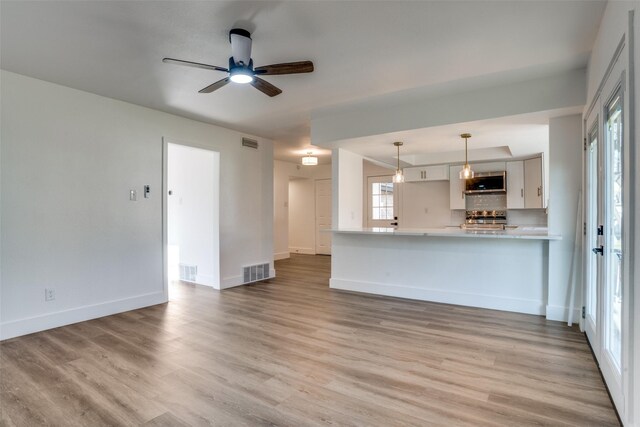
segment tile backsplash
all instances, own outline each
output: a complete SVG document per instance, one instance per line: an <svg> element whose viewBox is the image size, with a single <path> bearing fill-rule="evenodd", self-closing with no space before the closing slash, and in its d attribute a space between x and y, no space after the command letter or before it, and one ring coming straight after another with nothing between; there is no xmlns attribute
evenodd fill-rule
<svg viewBox="0 0 640 427"><path fill-rule="evenodd" d="M482 211L487 210L506 210L507 203L506 202L506 194L496 194L491 193L487 194L471 194L467 195L465 200L466 206L466 210L478 210Z"/></svg>

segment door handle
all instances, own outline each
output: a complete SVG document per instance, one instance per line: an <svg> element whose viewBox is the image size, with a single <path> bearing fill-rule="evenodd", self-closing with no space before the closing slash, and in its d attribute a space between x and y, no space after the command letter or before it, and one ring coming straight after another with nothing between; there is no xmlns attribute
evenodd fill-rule
<svg viewBox="0 0 640 427"><path fill-rule="evenodd" d="M541 187L538 187L537 191L537 195L540 196L541 196Z"/></svg>
<svg viewBox="0 0 640 427"><path fill-rule="evenodd" d="M524 196L524 189L521 189L521 198L525 197Z"/></svg>
<svg viewBox="0 0 640 427"><path fill-rule="evenodd" d="M603 245L599 245L601 246L592 249L592 252L595 254L601 254L599 255L603 256L604 249Z"/></svg>
<svg viewBox="0 0 640 427"><path fill-rule="evenodd" d="M398 222L391 222L391 225L396 226L398 225Z"/></svg>

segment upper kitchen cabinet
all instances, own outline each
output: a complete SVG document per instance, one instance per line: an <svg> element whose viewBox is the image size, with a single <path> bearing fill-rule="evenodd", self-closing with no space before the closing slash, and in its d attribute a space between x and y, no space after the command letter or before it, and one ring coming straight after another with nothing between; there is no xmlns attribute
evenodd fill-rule
<svg viewBox="0 0 640 427"><path fill-rule="evenodd" d="M449 169L448 165L438 165L436 166L427 166L404 168L404 172L405 182L435 181L449 180Z"/></svg>
<svg viewBox="0 0 640 427"><path fill-rule="evenodd" d="M543 164L541 156L524 161L524 202L525 208L544 208L543 173Z"/></svg>
<svg viewBox="0 0 640 427"><path fill-rule="evenodd" d="M506 163L507 179L507 209L527 209L544 208L543 162L541 157L534 158L522 161L512 161Z"/></svg>
<svg viewBox="0 0 640 427"><path fill-rule="evenodd" d="M450 210L462 210L466 209L465 194L465 180L459 178L459 174L462 169L463 165L458 165L449 167L450 173Z"/></svg>
<svg viewBox="0 0 640 427"><path fill-rule="evenodd" d="M525 206L525 198L524 193L525 189L524 178L524 161L512 161L506 163L507 198L507 209L523 209Z"/></svg>

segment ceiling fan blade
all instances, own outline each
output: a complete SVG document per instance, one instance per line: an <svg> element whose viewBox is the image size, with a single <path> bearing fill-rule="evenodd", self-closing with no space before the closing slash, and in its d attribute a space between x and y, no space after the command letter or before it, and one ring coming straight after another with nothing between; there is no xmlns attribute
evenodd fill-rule
<svg viewBox="0 0 640 427"><path fill-rule="evenodd" d="M295 62L276 64L269 65L257 67L254 70L256 74L263 75L282 75L286 74L309 73L314 71L314 64L310 61L298 61L300 62Z"/></svg>
<svg viewBox="0 0 640 427"><path fill-rule="evenodd" d="M254 80L251 83L252 86L269 96L273 97L282 93L282 90L278 88L264 80L254 76Z"/></svg>
<svg viewBox="0 0 640 427"><path fill-rule="evenodd" d="M228 69L212 65L205 64L188 61L181 60L170 58L163 58L163 63L170 63L178 65L181 65L210 70L228 72Z"/></svg>
<svg viewBox="0 0 640 427"><path fill-rule="evenodd" d="M216 82L200 90L199 93L210 93L226 85L229 81L229 77L227 77Z"/></svg>

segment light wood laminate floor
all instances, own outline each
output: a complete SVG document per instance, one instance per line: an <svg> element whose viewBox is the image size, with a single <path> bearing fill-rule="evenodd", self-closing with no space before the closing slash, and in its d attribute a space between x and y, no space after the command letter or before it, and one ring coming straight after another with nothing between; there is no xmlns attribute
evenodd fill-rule
<svg viewBox="0 0 640 427"><path fill-rule="evenodd" d="M203 287L179 283L173 285L170 303L59 328L0 343L1 425L16 426L56 425L60 426L143 425L147 426L230 425L487 426L563 425L586 426L618 425L617 419L583 334L560 323L547 321L542 317L334 291L329 289L330 257L298 256L276 263L278 279L219 292Z"/></svg>

